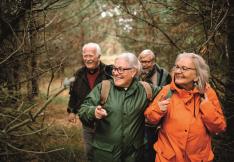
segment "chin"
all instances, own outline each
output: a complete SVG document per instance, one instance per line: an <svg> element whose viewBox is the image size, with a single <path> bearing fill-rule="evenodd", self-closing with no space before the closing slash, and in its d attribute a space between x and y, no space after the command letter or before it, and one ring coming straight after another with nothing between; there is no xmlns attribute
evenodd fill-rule
<svg viewBox="0 0 234 162"><path fill-rule="evenodd" d="M121 87L122 84L115 81L114 83L116 85L114 86Z"/></svg>
<svg viewBox="0 0 234 162"><path fill-rule="evenodd" d="M115 86L119 87L123 87L123 83L122 83L118 81L114 81Z"/></svg>
<svg viewBox="0 0 234 162"><path fill-rule="evenodd" d="M143 69L142 72L144 73L148 73L150 71L147 69Z"/></svg>
<svg viewBox="0 0 234 162"><path fill-rule="evenodd" d="M178 84L183 84L185 82L181 79L175 79L175 83Z"/></svg>
<svg viewBox="0 0 234 162"><path fill-rule="evenodd" d="M91 65L87 65L85 66L89 69L95 69L95 66Z"/></svg>

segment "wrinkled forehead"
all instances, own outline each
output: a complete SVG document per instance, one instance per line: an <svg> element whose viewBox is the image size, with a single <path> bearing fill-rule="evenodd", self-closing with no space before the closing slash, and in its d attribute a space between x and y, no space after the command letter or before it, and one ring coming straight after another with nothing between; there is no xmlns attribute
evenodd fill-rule
<svg viewBox="0 0 234 162"><path fill-rule="evenodd" d="M129 65L129 64L128 60L127 60L123 58L116 58L114 62L114 66L117 67L128 67Z"/></svg>
<svg viewBox="0 0 234 162"><path fill-rule="evenodd" d="M88 53L91 54L89 53L96 54L97 50L96 47L92 46L88 46L83 49L83 54L86 54Z"/></svg>
<svg viewBox="0 0 234 162"><path fill-rule="evenodd" d="M153 59L153 56L151 55L141 55L139 58L140 61L148 61Z"/></svg>
<svg viewBox="0 0 234 162"><path fill-rule="evenodd" d="M188 57L181 57L177 59L175 63L175 65L184 66L190 67L194 66L194 63L192 58Z"/></svg>

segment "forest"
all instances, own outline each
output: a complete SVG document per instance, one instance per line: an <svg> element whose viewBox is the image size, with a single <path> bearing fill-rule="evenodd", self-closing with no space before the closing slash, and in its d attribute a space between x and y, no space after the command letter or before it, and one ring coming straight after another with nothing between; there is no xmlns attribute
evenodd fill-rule
<svg viewBox="0 0 234 162"><path fill-rule="evenodd" d="M72 77L75 71L82 66L81 55L83 45L88 42L95 42L101 45L102 53L101 60L107 64L111 64L116 55L127 50L137 55L144 49L150 49L156 53L156 62L169 71L173 66L177 54L184 52L193 52L202 56L210 66L210 84L217 91L227 122L227 129L225 133L213 136L213 149L215 156L214 162L234 162L234 96L232 92L234 88L234 2L230 0L103 0L0 0L0 7L0 161L15 162L36 161L59 161L64 162L73 161L84 162L80 125L59 125L58 120L65 120L69 87L63 86L63 79Z"/></svg>

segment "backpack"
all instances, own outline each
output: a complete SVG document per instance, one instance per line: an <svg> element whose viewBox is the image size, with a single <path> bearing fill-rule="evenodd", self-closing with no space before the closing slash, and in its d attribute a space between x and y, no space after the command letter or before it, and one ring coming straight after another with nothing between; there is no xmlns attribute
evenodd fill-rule
<svg viewBox="0 0 234 162"><path fill-rule="evenodd" d="M100 103L102 105L104 105L106 102L109 94L110 86L110 80L104 80L100 83L102 84L101 88ZM152 101L152 95L153 97L152 90L152 89L149 83L143 81L139 81L143 86L146 92L147 98L150 101Z"/></svg>

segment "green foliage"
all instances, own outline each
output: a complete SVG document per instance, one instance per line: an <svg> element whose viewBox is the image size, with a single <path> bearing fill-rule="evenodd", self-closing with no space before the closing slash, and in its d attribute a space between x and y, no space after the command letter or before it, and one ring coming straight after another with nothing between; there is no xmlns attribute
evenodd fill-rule
<svg viewBox="0 0 234 162"><path fill-rule="evenodd" d="M164 60L167 62L157 62L160 64L164 64L169 65L173 64L174 58L178 53L186 51L187 52L193 52L204 55L208 62L215 62L221 65L225 64L226 60L224 57L220 57L220 55L224 56L225 51L224 47L225 41L219 41L224 40L226 36L223 30L225 28L223 18L225 18L225 14L226 2L220 1L214 1L213 3L206 1L182 1L172 0L168 1L141 1L133 3L130 6L120 2L112 1L114 6L120 5L121 15L118 16L127 19L131 18L132 22L128 24L132 26L132 30L125 32L124 31L120 32L119 36L126 49L129 49L137 54L144 49L148 48L152 49L156 53L161 53L160 57L166 57L158 60ZM217 66L210 65L210 69L217 69ZM214 39L210 39L211 36ZM216 59L221 58L223 59Z"/></svg>

